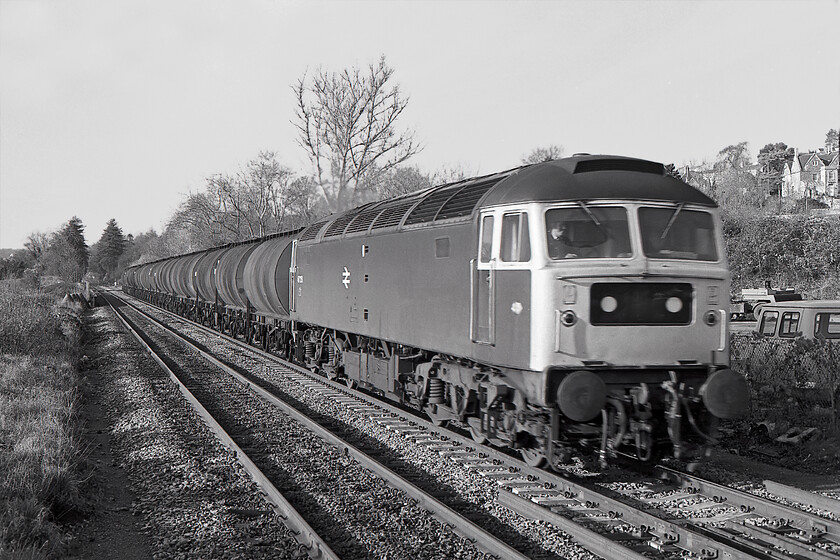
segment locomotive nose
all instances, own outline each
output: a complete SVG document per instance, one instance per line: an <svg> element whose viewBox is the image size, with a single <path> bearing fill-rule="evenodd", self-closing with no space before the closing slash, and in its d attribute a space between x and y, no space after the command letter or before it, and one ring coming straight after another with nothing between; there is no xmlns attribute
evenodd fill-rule
<svg viewBox="0 0 840 560"><path fill-rule="evenodd" d="M607 387L599 376L589 371L578 369L564 378L557 389L556 398L561 412L574 421L583 422L591 420L601 411L606 401Z"/></svg>
<svg viewBox="0 0 840 560"><path fill-rule="evenodd" d="M711 374L700 389L699 393L706 407L713 415L723 419L732 419L744 416L748 413L750 406L750 391L746 379L741 375L729 369L721 369Z"/></svg>

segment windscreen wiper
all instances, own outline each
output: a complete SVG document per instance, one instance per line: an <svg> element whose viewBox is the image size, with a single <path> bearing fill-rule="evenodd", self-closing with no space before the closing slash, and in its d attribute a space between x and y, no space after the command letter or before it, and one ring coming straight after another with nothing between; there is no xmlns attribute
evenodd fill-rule
<svg viewBox="0 0 840 560"><path fill-rule="evenodd" d="M603 227L601 223L593 213L589 207L584 202L579 200L577 203L601 232L608 238L609 234L607 230Z"/></svg>
<svg viewBox="0 0 840 560"><path fill-rule="evenodd" d="M682 210L686 203L680 203L666 225L660 236L660 240L664 240L676 219Z"/></svg>

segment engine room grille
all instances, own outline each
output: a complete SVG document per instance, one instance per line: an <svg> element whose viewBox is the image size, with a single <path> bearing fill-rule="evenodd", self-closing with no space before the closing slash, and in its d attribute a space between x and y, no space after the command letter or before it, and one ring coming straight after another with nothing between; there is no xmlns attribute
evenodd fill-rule
<svg viewBox="0 0 840 560"><path fill-rule="evenodd" d="M371 229L379 229L399 225L405 213L414 206L417 200L411 200L406 202L405 202L388 207L381 212L372 225Z"/></svg>
<svg viewBox="0 0 840 560"><path fill-rule="evenodd" d="M429 222L433 221L438 212L445 203L463 187L459 184L454 186L442 188L434 192L419 204L406 219L405 225Z"/></svg>
<svg viewBox="0 0 840 560"><path fill-rule="evenodd" d="M316 238L322 227L330 220L322 220L311 225L306 228L303 232L300 237L300 241L308 241Z"/></svg>
<svg viewBox="0 0 840 560"><path fill-rule="evenodd" d="M634 325L688 325L692 322L693 292L691 283L594 283L591 288L590 307L590 320L592 325L601 326Z"/></svg>
<svg viewBox="0 0 840 560"><path fill-rule="evenodd" d="M346 228L345 233L353 233L366 231L382 210L382 208L378 206L374 208L358 214L352 222Z"/></svg>
<svg viewBox="0 0 840 560"><path fill-rule="evenodd" d="M486 192L488 191L504 177L494 177L493 179L469 184L465 186L449 199L435 216L435 220L466 216L471 214L476 205Z"/></svg>

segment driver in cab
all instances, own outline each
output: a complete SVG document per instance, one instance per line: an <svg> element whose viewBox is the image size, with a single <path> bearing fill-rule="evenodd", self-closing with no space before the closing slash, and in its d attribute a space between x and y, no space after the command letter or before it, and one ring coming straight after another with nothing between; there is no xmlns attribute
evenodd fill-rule
<svg viewBox="0 0 840 560"><path fill-rule="evenodd" d="M578 256L573 247L569 235L569 228L568 224L564 222L556 221L552 225L549 231L548 240L549 258L554 259L575 258Z"/></svg>

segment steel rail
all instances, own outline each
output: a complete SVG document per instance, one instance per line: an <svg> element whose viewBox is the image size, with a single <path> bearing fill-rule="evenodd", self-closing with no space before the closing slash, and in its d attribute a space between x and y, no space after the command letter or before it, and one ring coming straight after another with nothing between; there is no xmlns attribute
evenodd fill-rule
<svg viewBox="0 0 840 560"><path fill-rule="evenodd" d="M764 480L765 489L772 494L806 505L809 505L821 510L827 511L840 518L840 500L805 490L793 487L769 480Z"/></svg>
<svg viewBox="0 0 840 560"><path fill-rule="evenodd" d="M147 317L178 338L207 361L225 372L249 390L280 409L296 421L359 462L363 466L409 496L419 505L430 511L444 523L449 529L483 548L491 554L505 560L529 560L529 558L453 510L429 494L391 470L378 461L344 440L293 407L200 348L186 340L173 328L146 314Z"/></svg>
<svg viewBox="0 0 840 560"><path fill-rule="evenodd" d="M692 488L705 495L710 496L717 500L728 502L736 506L740 506L742 510L772 519L778 520L807 532L814 537L827 536L836 543L840 544L840 523L812 514L796 508L792 508L746 492L721 485L690 474L681 472L662 466L655 467L664 475L678 483L684 488Z"/></svg>
<svg viewBox="0 0 840 560"><path fill-rule="evenodd" d="M108 298L117 297L110 294L104 298L115 315L129 332L175 384L184 397L219 441L232 452L237 460L264 493L267 501L275 508L284 525L290 529L298 543L306 550L309 557L314 559L341 560L297 511L234 441L214 418L151 347L142 336L131 324L123 312L117 309Z"/></svg>

